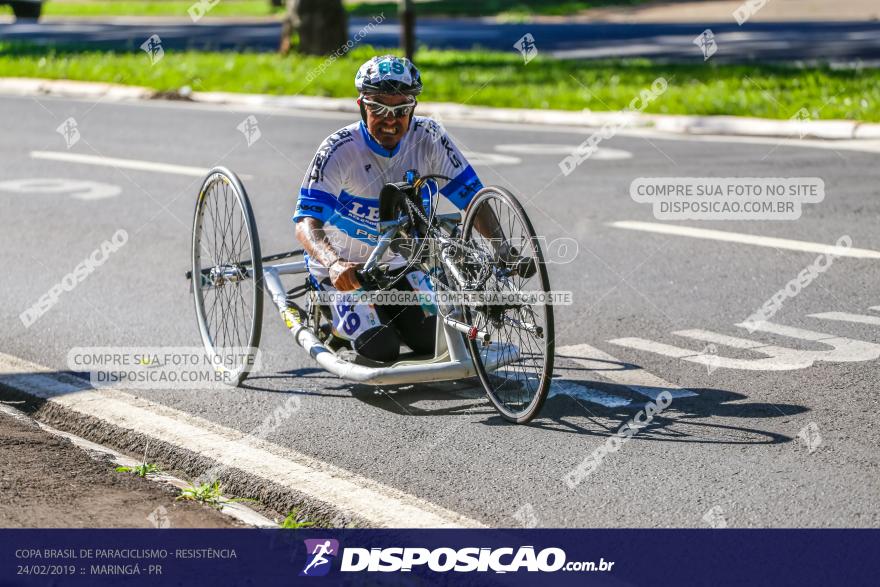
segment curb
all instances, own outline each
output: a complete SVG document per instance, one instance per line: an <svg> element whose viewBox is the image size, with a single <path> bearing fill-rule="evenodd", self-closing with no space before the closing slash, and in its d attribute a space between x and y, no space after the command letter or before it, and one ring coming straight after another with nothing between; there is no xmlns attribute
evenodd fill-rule
<svg viewBox="0 0 880 587"><path fill-rule="evenodd" d="M64 432L46 424L30 418L25 413L4 404L0 403L0 412L30 425L38 428L52 436L65 439L84 452L93 454L100 454L116 465L132 467L142 464L139 460L125 455L109 447L92 442L70 433ZM279 528L278 524L252 509L242 504L221 496L220 502L223 506L217 510L223 514L256 528ZM189 487L189 483L183 480L164 472L146 474L145 479L149 481L172 486L178 490Z"/></svg>
<svg viewBox="0 0 880 587"><path fill-rule="evenodd" d="M419 110L441 121L472 121L585 127L622 126L651 129L675 134L694 135L722 135L764 137L790 137L832 140L880 140L880 124L846 120L780 120L733 116L654 115L631 112L599 112L497 108L446 103L421 102ZM352 113L360 112L353 99L309 96L279 96L222 92L194 92L187 86L176 92L162 92L142 87L103 83L32 78L0 78L0 94L23 96L47 95L60 97L100 99L104 101L175 99L207 104L288 110L313 110Z"/></svg>
<svg viewBox="0 0 880 587"><path fill-rule="evenodd" d="M485 527L481 522L394 488L264 439L262 434L252 435L125 392L106 387L94 388L85 380L0 352L0 399L24 400L21 410L37 421L127 454L144 454L148 446L151 459L188 477L220 480L230 494L252 497L279 513L297 509L309 520L328 527L426 528Z"/></svg>

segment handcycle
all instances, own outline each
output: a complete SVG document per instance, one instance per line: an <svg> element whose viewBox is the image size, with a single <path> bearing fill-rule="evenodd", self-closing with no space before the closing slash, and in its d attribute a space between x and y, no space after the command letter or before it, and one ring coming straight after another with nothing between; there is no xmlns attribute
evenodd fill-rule
<svg viewBox="0 0 880 587"><path fill-rule="evenodd" d="M277 263L303 256L303 249L262 256L256 222L249 197L239 177L223 166L210 170L199 191L193 222L191 268L186 275L191 280L199 331L207 355L232 385L240 385L252 371L261 336L264 294L268 294L295 340L323 369L347 381L371 385L398 385L463 379L477 376L491 403L505 420L525 424L538 414L550 388L554 357L554 321L548 274L540 242L522 205L505 188L490 186L479 190L465 213L438 214L439 184L453 180L440 175L419 176L411 170L402 182L384 185L379 198L378 240L357 276L366 289L382 292L402 273L418 268L425 274L435 295L430 301L437 314L434 352L430 355L403 354L394 364L379 364L359 359L336 347L327 309L303 259ZM405 258L407 266L392 272L384 260L389 251ZM490 217L497 232L490 237L482 234L480 224ZM307 278L288 290L281 277L299 275Z"/></svg>

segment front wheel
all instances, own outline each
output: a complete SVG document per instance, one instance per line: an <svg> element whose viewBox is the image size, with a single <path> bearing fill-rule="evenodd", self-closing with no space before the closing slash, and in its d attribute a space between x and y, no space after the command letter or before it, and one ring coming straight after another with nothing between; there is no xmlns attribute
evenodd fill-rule
<svg viewBox="0 0 880 587"><path fill-rule="evenodd" d="M193 223L192 244L192 278L195 306L201 338L208 357L225 384L239 385L254 367L261 334L263 293L263 273L258 233L251 205L242 183L234 173L222 167L216 167L209 172L200 190Z"/></svg>
<svg viewBox="0 0 880 587"><path fill-rule="evenodd" d="M540 242L523 207L511 193L500 187L486 187L477 193L468 209L463 225L462 242L487 262L483 264L475 263L468 273L477 283L477 291L497 298L489 303L463 306L466 323L491 336L491 343L487 345L477 339L468 339L468 347L476 370L490 400L505 419L517 423L526 423L538 414L547 395L551 381L554 358L554 325L549 280ZM526 293L544 295L532 303L517 294Z"/></svg>

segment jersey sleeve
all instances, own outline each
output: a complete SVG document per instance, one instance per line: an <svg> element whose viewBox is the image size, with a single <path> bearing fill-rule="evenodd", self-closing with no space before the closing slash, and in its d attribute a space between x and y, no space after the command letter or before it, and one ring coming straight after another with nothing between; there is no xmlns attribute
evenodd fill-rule
<svg viewBox="0 0 880 587"><path fill-rule="evenodd" d="M338 196L343 192L345 179L343 170L338 156L333 157L335 151L326 140L319 149L309 166L303 179L293 219L294 222L306 217L311 217L326 222L334 215L338 201Z"/></svg>
<svg viewBox="0 0 880 587"><path fill-rule="evenodd" d="M440 165L438 173L453 178L439 192L462 211L470 204L474 196L483 186L475 171L441 125L432 120L428 123L435 126L434 133L428 133L432 135L434 148L433 153L435 164L439 161Z"/></svg>

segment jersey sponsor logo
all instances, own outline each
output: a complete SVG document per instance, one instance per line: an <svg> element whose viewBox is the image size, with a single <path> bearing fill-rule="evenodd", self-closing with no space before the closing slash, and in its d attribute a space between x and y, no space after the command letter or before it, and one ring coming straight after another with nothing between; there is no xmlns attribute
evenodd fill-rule
<svg viewBox="0 0 880 587"><path fill-rule="evenodd" d="M437 122L431 119L421 118L423 119L416 119L413 124L413 130L421 130L430 137L431 142L437 142L443 134L443 130Z"/></svg>
<svg viewBox="0 0 880 587"><path fill-rule="evenodd" d="M439 139L441 144L444 148L448 157L454 168L458 168L461 166L461 162L457 155L453 149L449 140L448 136L444 135Z"/></svg>
<svg viewBox="0 0 880 587"><path fill-rule="evenodd" d="M358 228L355 232L356 237L360 239L367 239L371 241L378 241L378 235L367 230Z"/></svg>
<svg viewBox="0 0 880 587"><path fill-rule="evenodd" d="M328 137L321 149L316 153L312 163L310 177L311 181L323 181L324 168L332 155L342 145L353 141L352 134L349 130L343 129Z"/></svg>
<svg viewBox="0 0 880 587"><path fill-rule="evenodd" d="M366 206L358 202L350 202L348 205L348 216L370 224L376 224L379 219L379 207Z"/></svg>
<svg viewBox="0 0 880 587"><path fill-rule="evenodd" d="M323 213L324 207L316 204L311 204L299 203L298 206L299 210L319 213Z"/></svg>

